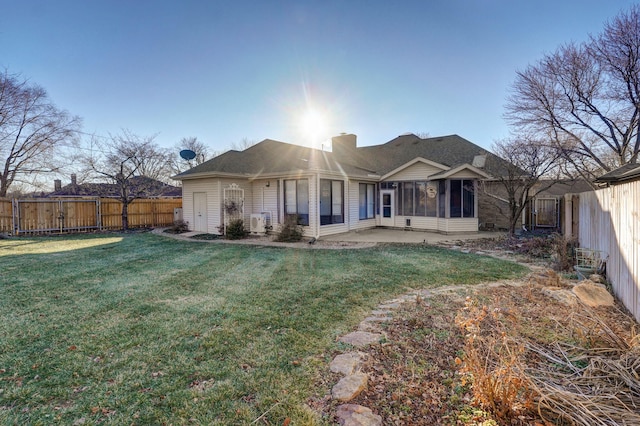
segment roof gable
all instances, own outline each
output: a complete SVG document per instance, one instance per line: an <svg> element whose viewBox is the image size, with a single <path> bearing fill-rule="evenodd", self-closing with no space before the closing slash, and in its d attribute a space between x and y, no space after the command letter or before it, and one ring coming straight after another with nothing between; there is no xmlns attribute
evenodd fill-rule
<svg viewBox="0 0 640 426"><path fill-rule="evenodd" d="M399 173L405 170L418 163L425 164L431 166L440 170L447 170L448 167L438 163L425 159L421 157L418 157L400 166L395 169L390 171L382 176L381 177L382 180L390 178L390 177Z"/></svg>

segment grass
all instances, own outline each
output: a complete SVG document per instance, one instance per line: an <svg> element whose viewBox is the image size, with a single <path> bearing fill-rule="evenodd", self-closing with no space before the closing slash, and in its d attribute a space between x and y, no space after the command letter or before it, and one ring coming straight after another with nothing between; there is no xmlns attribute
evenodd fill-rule
<svg viewBox="0 0 640 426"><path fill-rule="evenodd" d="M180 241L150 234L110 234L0 240L0 424L192 424L213 425L250 424L259 417L261 424L320 424L324 422L304 404L311 397L321 397L331 389L314 388L320 376L328 374L328 363L338 348L337 337L353 329L376 304L411 289L471 283L520 276L525 272L522 266L492 258L420 246L387 246L356 250L304 250Z"/></svg>

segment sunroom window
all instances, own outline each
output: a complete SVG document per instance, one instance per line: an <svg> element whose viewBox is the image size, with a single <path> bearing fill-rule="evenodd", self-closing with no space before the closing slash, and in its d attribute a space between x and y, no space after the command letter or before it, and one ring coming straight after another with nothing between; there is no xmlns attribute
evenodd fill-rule
<svg viewBox="0 0 640 426"><path fill-rule="evenodd" d="M320 224L324 225L344 223L344 182L340 180L336 180L320 179Z"/></svg>
<svg viewBox="0 0 640 426"><path fill-rule="evenodd" d="M297 215L297 223L300 225L309 226L309 185L307 179L301 179L297 180L284 180L285 202L285 215Z"/></svg>

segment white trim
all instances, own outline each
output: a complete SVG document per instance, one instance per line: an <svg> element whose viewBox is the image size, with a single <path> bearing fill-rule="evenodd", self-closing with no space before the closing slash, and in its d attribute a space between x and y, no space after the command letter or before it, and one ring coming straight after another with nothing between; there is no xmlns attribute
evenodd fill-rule
<svg viewBox="0 0 640 426"><path fill-rule="evenodd" d="M459 172L466 169L486 179L490 178L491 176L485 172L467 163L466 163L451 169L442 172L435 175L431 175L430 178L435 179L446 179Z"/></svg>
<svg viewBox="0 0 640 426"><path fill-rule="evenodd" d="M422 157L417 157L412 160L391 171L380 177L380 181L382 181L419 162L435 167L444 171L449 170L448 167L436 162L426 159Z"/></svg>

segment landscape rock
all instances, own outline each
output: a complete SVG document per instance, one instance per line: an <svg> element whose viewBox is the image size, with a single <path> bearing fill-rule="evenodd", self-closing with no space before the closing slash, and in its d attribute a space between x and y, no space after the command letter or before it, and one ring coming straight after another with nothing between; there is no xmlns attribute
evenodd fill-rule
<svg viewBox="0 0 640 426"><path fill-rule="evenodd" d="M382 425L382 420L381 416L375 414L368 408L354 404L345 404L337 407L337 411L336 416L339 424L343 426L378 426Z"/></svg>
<svg viewBox="0 0 640 426"><path fill-rule="evenodd" d="M573 293L585 304L590 307L607 306L614 306L614 298L606 289L603 285L595 283L589 280L586 280L581 282L572 289Z"/></svg>
<svg viewBox="0 0 640 426"><path fill-rule="evenodd" d="M542 293L568 306L574 306L577 302L577 296L570 290L566 288L554 287L545 287L542 289Z"/></svg>
<svg viewBox="0 0 640 426"><path fill-rule="evenodd" d="M338 401L347 402L358 396L367 386L368 376L363 373L356 373L343 377L332 389L331 393L333 399Z"/></svg>
<svg viewBox="0 0 640 426"><path fill-rule="evenodd" d="M341 337L340 341L344 343L350 344L356 347L364 347L374 343L378 342L383 335L379 333L374 333L363 331L356 331L347 334Z"/></svg>
<svg viewBox="0 0 640 426"><path fill-rule="evenodd" d="M359 352L348 352L348 353L337 355L334 359L330 364L330 371L342 374L346 376L351 375L356 372L359 368L361 364L364 354Z"/></svg>

